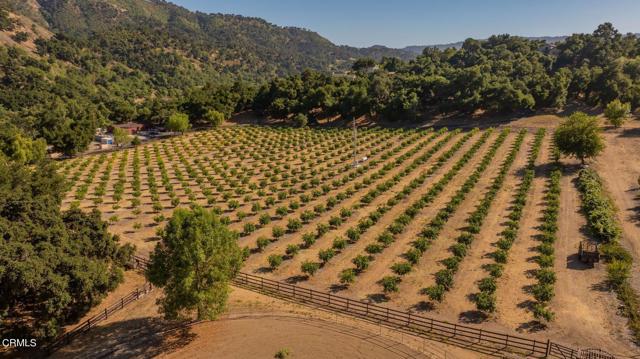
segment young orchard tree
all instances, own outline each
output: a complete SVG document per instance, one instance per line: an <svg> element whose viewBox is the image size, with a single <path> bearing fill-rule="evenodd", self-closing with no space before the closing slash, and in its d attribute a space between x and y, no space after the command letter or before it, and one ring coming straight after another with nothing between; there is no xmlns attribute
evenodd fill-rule
<svg viewBox="0 0 640 359"><path fill-rule="evenodd" d="M243 260L242 251L237 244L237 234L227 228L213 212L196 206L193 210L181 209L175 210L162 234L161 242L157 244L145 275L153 285L164 288L164 297L157 301L166 319L186 318L190 312L196 311L198 320L213 320L225 309L229 291L229 282L239 269Z"/></svg>
<svg viewBox="0 0 640 359"><path fill-rule="evenodd" d="M611 125L612 125L616 128L620 128L630 113L631 107L629 103L622 103L620 100L616 99L609 103L606 107L604 112L605 116Z"/></svg>
<svg viewBox="0 0 640 359"><path fill-rule="evenodd" d="M581 112L576 112L561 124L559 125L554 134L554 141L558 149L563 155L578 158L584 165L586 159L595 157L602 152L605 146L604 142L600 134L601 130L598 125L597 118Z"/></svg>

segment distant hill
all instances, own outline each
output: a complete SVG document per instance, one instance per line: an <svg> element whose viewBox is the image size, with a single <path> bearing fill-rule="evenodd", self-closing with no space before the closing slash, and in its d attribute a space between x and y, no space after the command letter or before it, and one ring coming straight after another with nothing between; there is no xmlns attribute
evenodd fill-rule
<svg viewBox="0 0 640 359"><path fill-rule="evenodd" d="M278 75L301 71L306 68L319 70L338 71L347 68L354 59L364 57L379 59L385 56L409 59L415 56L412 52L379 46L368 48L358 48L347 46L337 46L315 32L295 27L282 27L269 23L263 19L233 15L193 12L163 0L0 0L0 6L17 15L22 16L54 33L77 40L84 45L135 68L139 68L159 51L179 57L183 61L210 66L223 73L241 73L253 75Z"/></svg>
<svg viewBox="0 0 640 359"><path fill-rule="evenodd" d="M417 55L421 54L425 48L429 47L436 48L442 50L449 48L453 48L457 49L461 48L464 41L457 42L445 44L425 45L420 45L408 46L399 50L402 50L413 53ZM526 39L533 40L543 40L549 43L554 43L559 42L564 40L568 36L545 36L541 37L525 37Z"/></svg>

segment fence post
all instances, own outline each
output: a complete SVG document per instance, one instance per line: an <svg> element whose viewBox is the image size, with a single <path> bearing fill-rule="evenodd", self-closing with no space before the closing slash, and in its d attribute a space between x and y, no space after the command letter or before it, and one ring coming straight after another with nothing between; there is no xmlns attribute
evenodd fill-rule
<svg viewBox="0 0 640 359"><path fill-rule="evenodd" d="M139 290L140 289L136 288L136 298L138 301L139 297Z"/></svg>
<svg viewBox="0 0 640 359"><path fill-rule="evenodd" d="M386 320L389 321L389 309L387 306L386 311Z"/></svg>
<svg viewBox="0 0 640 359"><path fill-rule="evenodd" d="M411 312L408 312L407 325L408 326L410 326L411 318Z"/></svg>
<svg viewBox="0 0 640 359"><path fill-rule="evenodd" d="M547 349L544 354L544 356L545 358L549 356L551 353L551 339L547 339Z"/></svg>
<svg viewBox="0 0 640 359"><path fill-rule="evenodd" d="M124 305L124 298L121 298L121 309L123 309Z"/></svg>
<svg viewBox="0 0 640 359"><path fill-rule="evenodd" d="M260 277L261 281L261 290L263 290L264 286L264 278L262 277Z"/></svg>
<svg viewBox="0 0 640 359"><path fill-rule="evenodd" d="M509 340L509 336L507 333L505 340L505 347L508 347Z"/></svg>
<svg viewBox="0 0 640 359"><path fill-rule="evenodd" d="M478 342L480 343L482 340L482 329L479 330L479 335Z"/></svg>
<svg viewBox="0 0 640 359"><path fill-rule="evenodd" d="M106 307L104 310L105 318L106 320L108 315L107 309Z"/></svg>
<svg viewBox="0 0 640 359"><path fill-rule="evenodd" d="M293 288L293 296L294 300L296 298L296 294L295 289L296 291L296 287L295 285L291 288Z"/></svg>
<svg viewBox="0 0 640 359"><path fill-rule="evenodd" d="M454 332L453 336L455 337L457 334L457 324L454 324Z"/></svg>

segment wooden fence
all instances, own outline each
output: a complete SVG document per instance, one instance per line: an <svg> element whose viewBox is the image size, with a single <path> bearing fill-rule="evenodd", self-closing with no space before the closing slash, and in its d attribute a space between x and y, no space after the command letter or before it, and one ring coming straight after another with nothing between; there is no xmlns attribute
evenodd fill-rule
<svg viewBox="0 0 640 359"><path fill-rule="evenodd" d="M286 283L272 280L246 273L239 273L233 280L234 285L302 303L311 304L330 311L342 313L372 321L382 325L413 333L419 336L491 355L513 354L537 358L582 359L615 359L613 355L599 349L578 350L548 340L542 341L438 320L415 314L355 300Z"/></svg>
<svg viewBox="0 0 640 359"><path fill-rule="evenodd" d="M580 359L616 359L613 355L599 349L575 349L548 340L543 341L442 321L408 312L401 311L299 286L241 272L232 281L233 285L292 301L313 305L329 311L345 314L377 323L377 324L403 331L428 339L491 355L512 354L535 358ZM129 304L141 298L153 289L150 284L145 284L144 288L139 288L84 322L77 327L54 340L47 348L49 354L67 344L76 337L107 318L113 313L123 309ZM135 268L145 269L149 262L145 257L134 256L133 261Z"/></svg>
<svg viewBox="0 0 640 359"><path fill-rule="evenodd" d="M45 349L48 354L51 354L63 346L68 344L76 337L89 330L100 322L101 322L107 319L114 313L123 309L129 304L142 298L151 291L153 290L153 286L149 283L145 283L142 287L136 289L98 313L80 324L71 330L60 335L47 345ZM136 256L135 255L133 263L135 268L146 268L148 261L144 258Z"/></svg>

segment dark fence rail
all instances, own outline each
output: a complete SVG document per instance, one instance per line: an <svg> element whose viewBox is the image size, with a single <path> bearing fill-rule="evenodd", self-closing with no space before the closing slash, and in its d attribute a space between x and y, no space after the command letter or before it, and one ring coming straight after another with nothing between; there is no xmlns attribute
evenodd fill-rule
<svg viewBox="0 0 640 359"><path fill-rule="evenodd" d="M324 292L318 291L241 272L231 281L234 285L278 297L307 304L311 304L333 312L341 313L375 322L382 325L404 331L429 339L489 354L513 354L536 358L579 359L616 359L613 355L599 349L575 349L550 341L541 341L438 320L415 314L355 300ZM130 303L139 299L152 290L151 284L145 284L144 288L139 288L105 309L100 313L84 322L72 330L60 336L48 346L48 353L52 352L67 344L77 336L89 330L99 322L105 320L113 313L123 309ZM136 255L133 259L134 268L145 269L149 263L148 259Z"/></svg>

